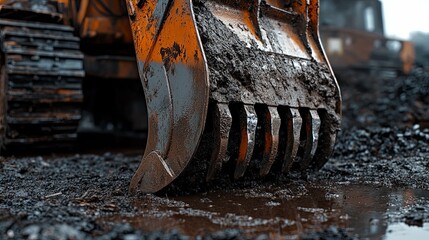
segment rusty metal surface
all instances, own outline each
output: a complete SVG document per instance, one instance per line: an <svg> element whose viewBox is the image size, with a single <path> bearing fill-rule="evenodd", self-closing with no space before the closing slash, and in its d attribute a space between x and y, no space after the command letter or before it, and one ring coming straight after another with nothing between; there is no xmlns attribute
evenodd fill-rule
<svg viewBox="0 0 429 240"><path fill-rule="evenodd" d="M28 144L60 143L73 141L76 137L76 132L80 116L80 107L83 99L81 87L81 81L84 75L83 66L83 56L79 50L79 39L73 36L72 28L61 25L0 19L2 72L1 83L2 89L1 100L2 104L1 115L2 122L1 143L2 147L15 145Z"/></svg>
<svg viewBox="0 0 429 240"><path fill-rule="evenodd" d="M268 107L264 109L263 116L264 114L265 118L260 118L263 122L262 127L263 125L264 133L265 137L264 142L263 165L260 171L260 176L266 176L269 172L278 154L280 135L281 120L280 115L276 107Z"/></svg>
<svg viewBox="0 0 429 240"><path fill-rule="evenodd" d="M213 134L214 148L212 152L211 159L207 175L207 181L211 180L218 176L221 171L223 163L228 161L229 159L227 152L230 132L232 124L232 118L231 113L227 104L217 103L214 110L213 123Z"/></svg>
<svg viewBox="0 0 429 240"><path fill-rule="evenodd" d="M142 162L131 183L130 191L156 192L171 184L185 170L181 178L188 182L199 177L203 171L205 180L212 180L231 173L237 180L245 175L266 176L277 160L282 163L284 172L288 172L292 164L300 162L303 169L324 161L333 150L333 142L324 140L334 140L339 127L341 100L339 89L323 51L318 34L318 1L296 1L289 3L273 0L264 2L256 1L145 1L127 0L140 75L148 104L149 124L149 139ZM213 113L207 115L209 99L212 103ZM205 126L207 138L199 145ZM322 144L317 143L323 135ZM256 166L257 173L253 174Z"/></svg>
<svg viewBox="0 0 429 240"><path fill-rule="evenodd" d="M302 119L301 115L298 109L291 108L287 108L284 112L284 124L286 127L287 140L286 145L286 149L285 156L283 160L282 171L286 173L291 169L292 165L295 161L298 151L301 137Z"/></svg>
<svg viewBox="0 0 429 240"><path fill-rule="evenodd" d="M254 107L251 105L240 105L239 110L239 119L240 137L238 142L231 144L236 144L239 146L237 159L236 160L236 168L234 174L234 178L237 179L243 177L250 162L253 152L255 144L256 136L256 131L258 120Z"/></svg>
<svg viewBox="0 0 429 240"><path fill-rule="evenodd" d="M320 127L320 118L317 112L318 111L312 110L307 111L303 114L305 117L305 122L304 120L305 128L305 132L306 136L305 137L306 141L305 141L303 158L301 163L300 164L301 169L305 170L306 169L307 169L315 155L317 149Z"/></svg>
<svg viewBox="0 0 429 240"><path fill-rule="evenodd" d="M194 16L191 1L146 1L141 5L135 0L129 0L128 7L133 32L139 71L146 97L149 119L149 137L142 163L133 179L129 190L134 191L152 192L160 190L172 181L182 172L189 162L197 149L204 127L207 113L208 101L208 74L204 55L195 24Z"/></svg>

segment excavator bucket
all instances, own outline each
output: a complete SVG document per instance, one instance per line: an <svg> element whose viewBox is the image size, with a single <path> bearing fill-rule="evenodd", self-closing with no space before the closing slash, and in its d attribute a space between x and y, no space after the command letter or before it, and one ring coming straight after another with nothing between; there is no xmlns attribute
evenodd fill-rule
<svg viewBox="0 0 429 240"><path fill-rule="evenodd" d="M229 173L231 178L239 179L246 175L262 177L270 173L286 174L294 164L304 171L312 166L321 167L331 155L340 123L341 105L340 90L320 43L318 31L319 0L215 0L129 0L127 6L133 33L139 71L147 102L149 127L148 140L142 161L131 182L130 192L157 192L175 182L179 176L190 179L201 176L185 169L198 167L203 172L205 181L223 177L222 173ZM209 152L203 159L198 151Z"/></svg>

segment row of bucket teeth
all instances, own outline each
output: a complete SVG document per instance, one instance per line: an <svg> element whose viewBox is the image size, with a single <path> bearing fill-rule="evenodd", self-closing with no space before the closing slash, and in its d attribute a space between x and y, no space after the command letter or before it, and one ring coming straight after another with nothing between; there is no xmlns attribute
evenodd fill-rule
<svg viewBox="0 0 429 240"><path fill-rule="evenodd" d="M285 173L289 172L294 162L298 162L301 170L305 170L311 165L318 146L319 132L321 125L321 119L317 110L305 108L300 109L282 106L278 107L263 105L253 105L243 104L231 105L223 103L215 103L213 109L213 149L208 170L207 179L209 181L215 179L221 171L224 164L232 159L236 159L234 174L234 178L238 179L244 176L251 161L260 161L259 166L259 173L262 177L268 175L276 161L281 161L281 171ZM256 143L260 141L263 142L263 148L255 150ZM260 149L262 154L257 153ZM253 156L260 156L258 159Z"/></svg>

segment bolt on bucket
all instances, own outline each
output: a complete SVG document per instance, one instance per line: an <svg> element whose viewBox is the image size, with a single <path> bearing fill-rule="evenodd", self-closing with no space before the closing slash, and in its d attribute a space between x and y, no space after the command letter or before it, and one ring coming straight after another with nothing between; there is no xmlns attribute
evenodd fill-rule
<svg viewBox="0 0 429 240"><path fill-rule="evenodd" d="M141 163L131 182L130 192L157 192L175 182L178 177L206 181L227 177L239 179L246 175L262 177L270 173L286 174L294 164L303 170L313 166L321 167L331 155L340 123L341 105L340 90L321 46L318 31L318 18L319 4L317 0L288 1L272 0L261 1L227 0L218 1L162 0L128 0L128 8L137 56L138 66L147 102L149 127L147 146ZM198 168L198 172L189 170Z"/></svg>

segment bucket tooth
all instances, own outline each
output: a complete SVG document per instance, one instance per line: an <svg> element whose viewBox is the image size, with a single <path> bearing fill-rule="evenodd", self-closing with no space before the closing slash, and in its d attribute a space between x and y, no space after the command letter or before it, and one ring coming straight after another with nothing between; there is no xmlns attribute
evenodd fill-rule
<svg viewBox="0 0 429 240"><path fill-rule="evenodd" d="M232 121L232 117L228 105L221 103L217 103L214 109L213 130L213 134L214 148L212 154L207 176L206 180L209 181L215 178L220 171L224 162L228 161L227 150L228 149L229 135L231 129Z"/></svg>
<svg viewBox="0 0 429 240"><path fill-rule="evenodd" d="M337 135L335 130L332 129L332 126L335 125L334 121L326 111L321 111L319 114L321 120L321 124L319 133L319 137L318 146L312 164L315 169L319 169L323 167L323 166L328 160L332 154L334 150L335 143Z"/></svg>
<svg viewBox="0 0 429 240"><path fill-rule="evenodd" d="M301 170L304 170L309 167L313 158L315 155L318 143L319 137L319 132L321 123L320 118L316 110L308 110L310 111L306 112L304 117L305 119L305 126L306 138L304 148L304 153L303 158L300 164Z"/></svg>
<svg viewBox="0 0 429 240"><path fill-rule="evenodd" d="M285 112L284 116L286 120L285 122L287 129L286 128L287 134L286 147L285 156L283 162L282 171L285 173L289 171L292 165L296 158L300 144L300 140L302 124L302 119L298 109L292 108L287 108L286 112Z"/></svg>
<svg viewBox="0 0 429 240"><path fill-rule="evenodd" d="M250 162L255 144L256 129L258 120L255 110L253 105L241 105L240 110L240 117L239 121L240 127L240 137L238 159L237 157L236 168L234 174L235 179L241 178L244 174Z"/></svg>
<svg viewBox="0 0 429 240"><path fill-rule="evenodd" d="M260 174L262 176L266 176L269 172L276 158L278 153L279 141L279 137L281 122L280 116L278 112L277 107L273 107L269 106L269 107L265 109L264 115L265 119L260 119L263 121L264 135L265 140L264 143L264 148L262 168L261 167Z"/></svg>

